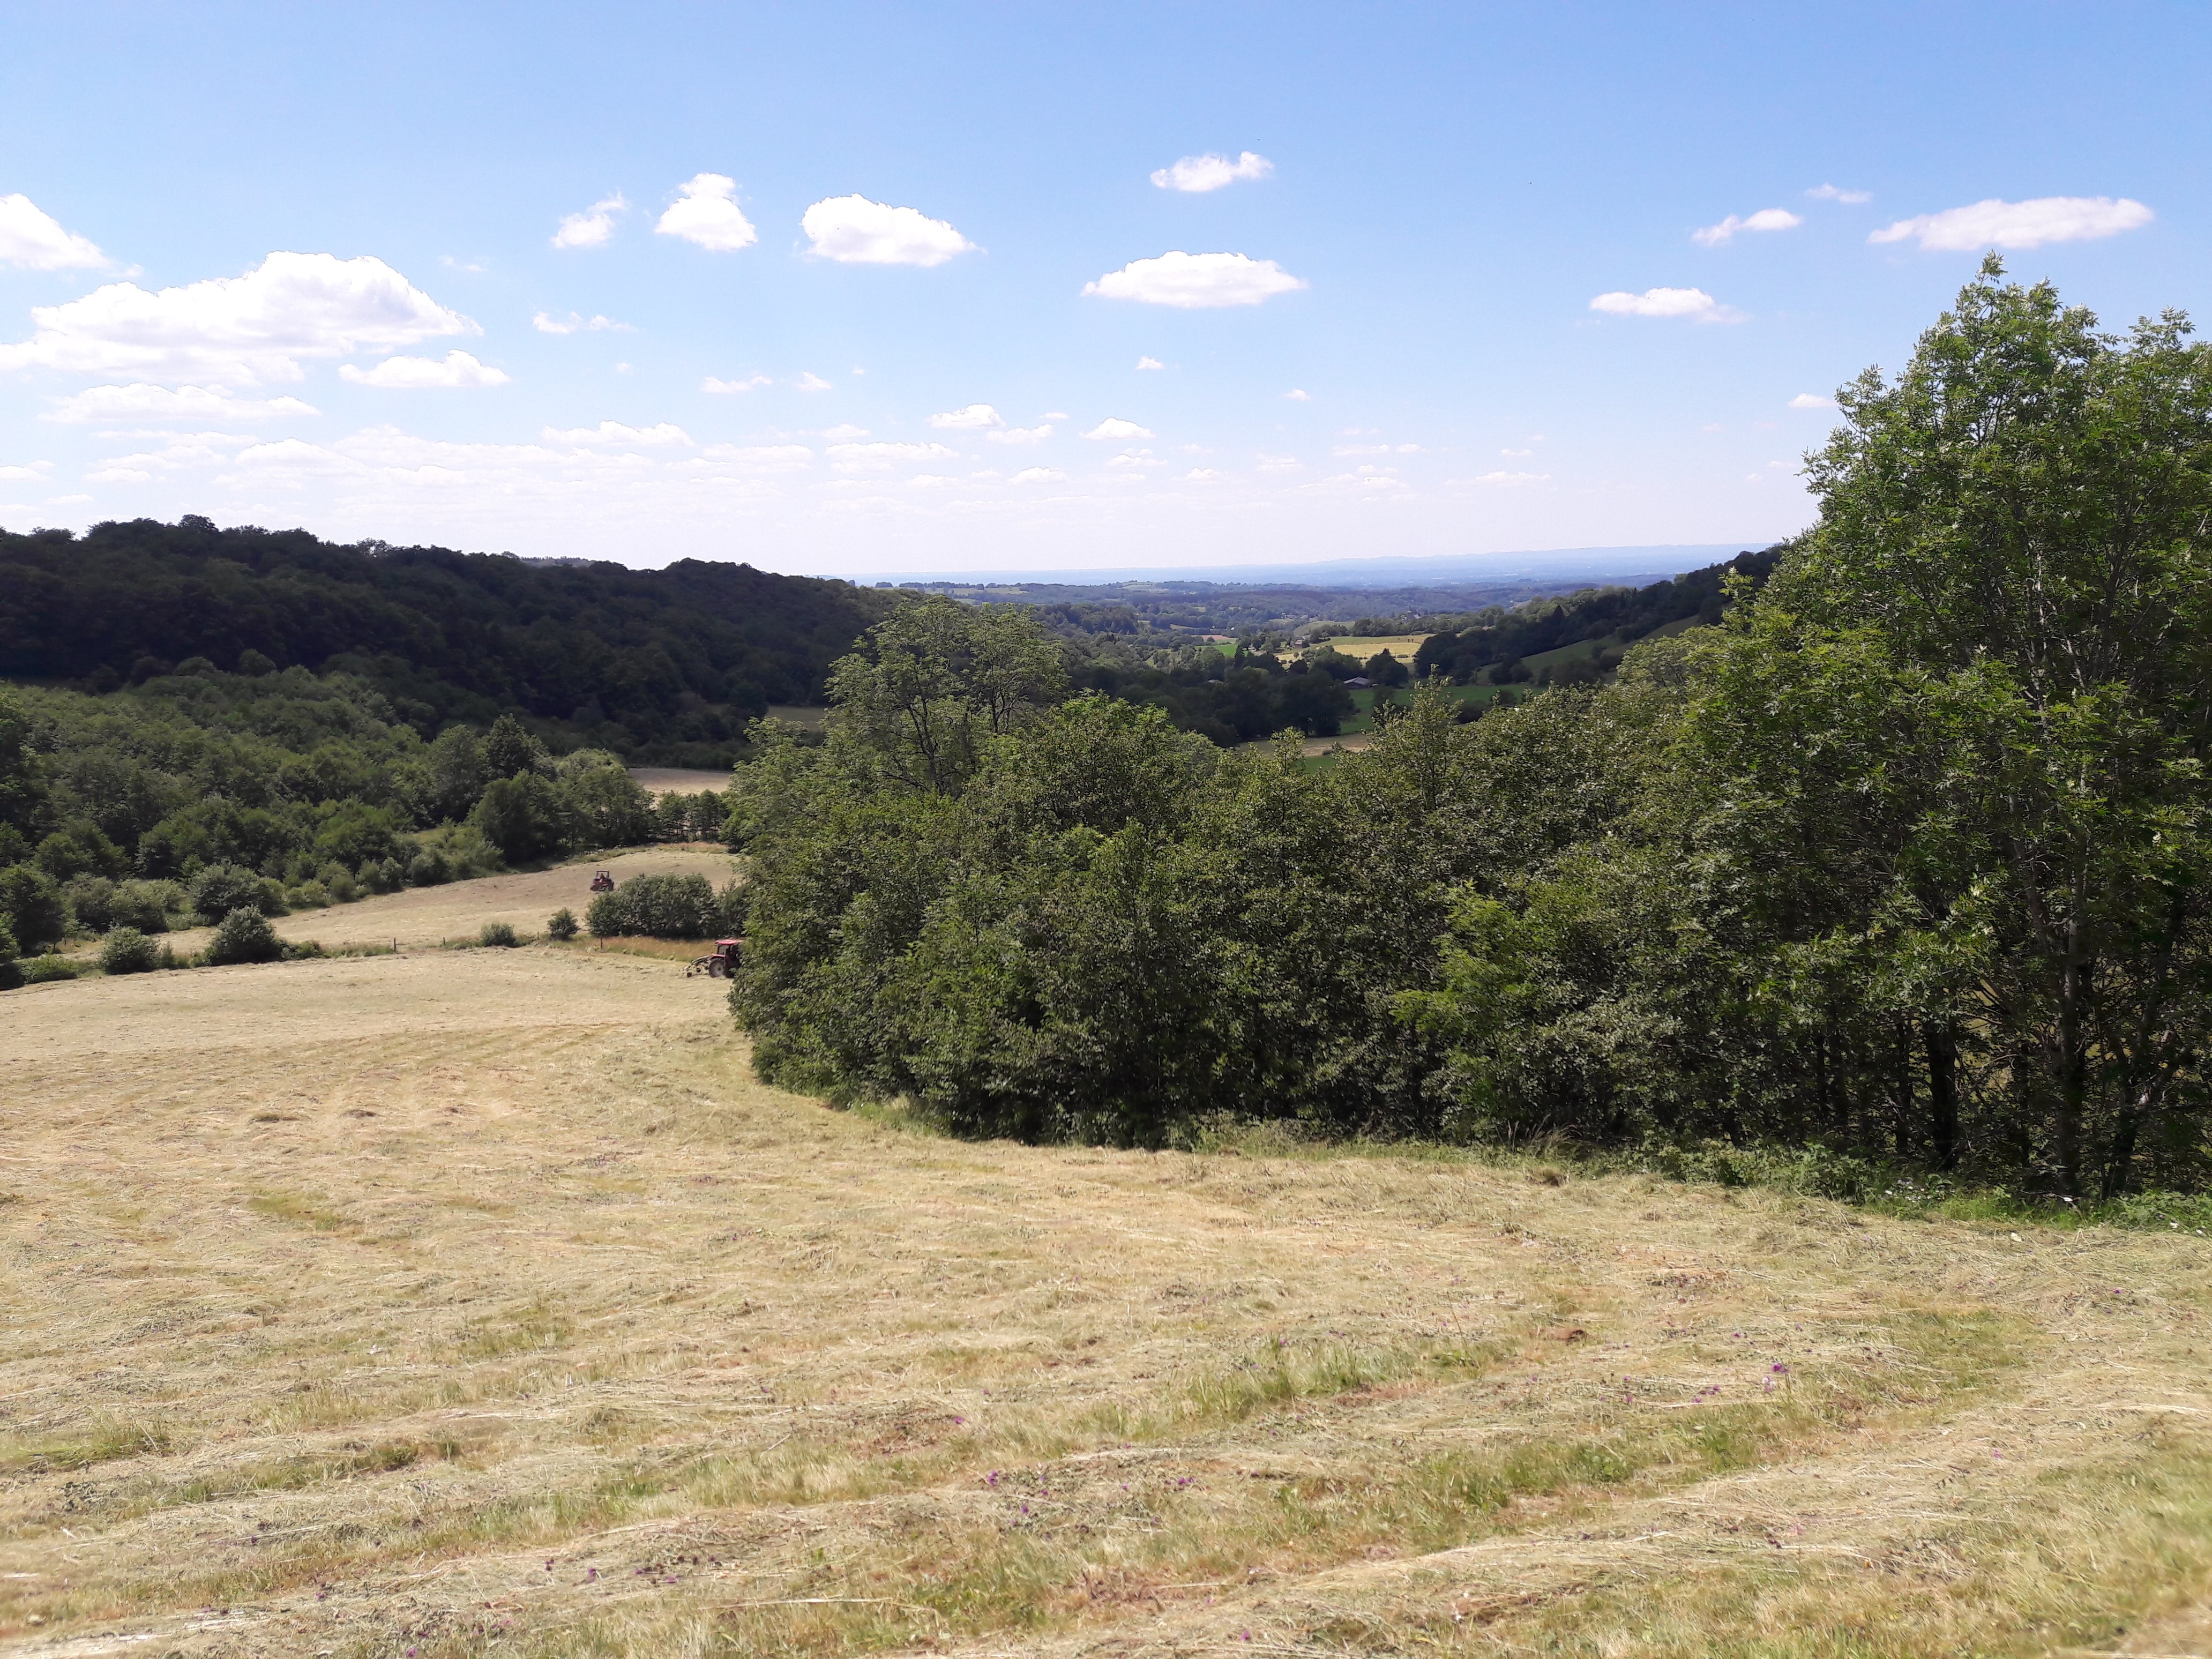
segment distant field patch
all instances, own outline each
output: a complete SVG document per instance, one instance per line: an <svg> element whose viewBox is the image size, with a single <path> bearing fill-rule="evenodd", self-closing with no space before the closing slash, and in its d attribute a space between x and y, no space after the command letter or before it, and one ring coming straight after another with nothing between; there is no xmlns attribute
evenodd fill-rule
<svg viewBox="0 0 2212 1659"><path fill-rule="evenodd" d="M1406 634L1389 636L1346 636L1316 643L1328 645L1341 654L1356 658L1363 662L1379 652L1387 649L1400 661L1410 665L1413 655L1430 635L1426 634Z"/></svg>

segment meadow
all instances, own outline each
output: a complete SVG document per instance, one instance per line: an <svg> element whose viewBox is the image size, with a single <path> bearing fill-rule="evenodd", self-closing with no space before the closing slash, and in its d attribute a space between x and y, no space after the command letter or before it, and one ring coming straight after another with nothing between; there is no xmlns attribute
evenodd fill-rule
<svg viewBox="0 0 2212 1659"><path fill-rule="evenodd" d="M1583 1175L1536 1157L1302 1144L1278 1129L1226 1130L1164 1152L945 1139L889 1110L841 1111L757 1082L718 986L665 960L579 946L402 952L38 986L9 994L0 1216L0 1651L28 1655L477 1655L1397 1653L1772 1656L2203 1652L2212 1566L2212 1398L2202 1352L2212 1262L2191 1235L1881 1215L1771 1192ZM504 905L489 884L455 884L439 902Z"/></svg>

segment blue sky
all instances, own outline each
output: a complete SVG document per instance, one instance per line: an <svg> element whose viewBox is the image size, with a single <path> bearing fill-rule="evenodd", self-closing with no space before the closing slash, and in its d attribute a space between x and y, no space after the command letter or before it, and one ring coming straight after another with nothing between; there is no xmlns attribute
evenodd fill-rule
<svg viewBox="0 0 2212 1659"><path fill-rule="evenodd" d="M1869 363L1897 364L1990 246L2120 326L2142 312L2206 305L2208 15L2201 6L1896 6L331 7L2 5L0 19L0 524L12 529L185 512L330 535L659 563L690 556L833 574L1204 564L1772 538L1810 519L1795 469L1832 418L1816 402Z"/></svg>

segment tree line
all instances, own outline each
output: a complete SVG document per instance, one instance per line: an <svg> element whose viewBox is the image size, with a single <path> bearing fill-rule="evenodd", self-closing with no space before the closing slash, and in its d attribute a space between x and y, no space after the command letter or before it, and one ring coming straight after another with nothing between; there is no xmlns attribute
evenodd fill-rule
<svg viewBox="0 0 2212 1659"><path fill-rule="evenodd" d="M1871 369L1842 393L1839 426L1809 465L1820 522L1778 553L1765 586L1729 572L1713 624L1631 645L1613 684L1559 689L1468 724L1431 679L1364 750L1316 770L1288 743L1225 753L1152 708L1071 690L1045 635L1023 617L926 601L882 621L830 675L834 715L818 746L774 730L733 788L732 833L754 858L746 963L732 998L769 1078L845 1097L901 1096L960 1132L1156 1144L1214 1115L1286 1118L1341 1131L1500 1141L1562 1136L1591 1145L1782 1144L1996 1180L2065 1200L2204 1181L2212 994L2212 580L2203 541L2212 494L2212 358L2172 313L2114 337L2046 286L2012 284L1992 258L1891 380Z"/></svg>
<svg viewBox="0 0 2212 1659"><path fill-rule="evenodd" d="M59 530L0 535L0 678L68 682L100 692L196 666L252 673L295 667L348 675L374 685L396 716L427 738L455 720L484 726L503 711L520 713L564 748L598 747L659 764L725 766L740 749L744 726L771 705L815 702L827 667L889 604L889 597L841 581L771 574L744 564L681 561L655 571L583 561L544 562L425 547L328 544L304 532L227 528L193 514L172 526L149 520L101 523L80 538Z"/></svg>

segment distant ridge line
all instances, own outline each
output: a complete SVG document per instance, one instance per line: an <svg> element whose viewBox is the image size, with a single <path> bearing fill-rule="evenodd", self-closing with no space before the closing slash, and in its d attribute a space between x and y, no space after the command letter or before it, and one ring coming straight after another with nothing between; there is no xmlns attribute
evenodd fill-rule
<svg viewBox="0 0 2212 1659"><path fill-rule="evenodd" d="M1754 538L1723 543L1576 548L1435 556L1379 556L1299 562L1199 566L863 573L846 578L856 583L883 585L954 583L980 586L1093 586L1138 582L1363 588L1458 585L1468 582L1572 578L1657 580L1718 562L1741 552L1764 550L1781 538Z"/></svg>

